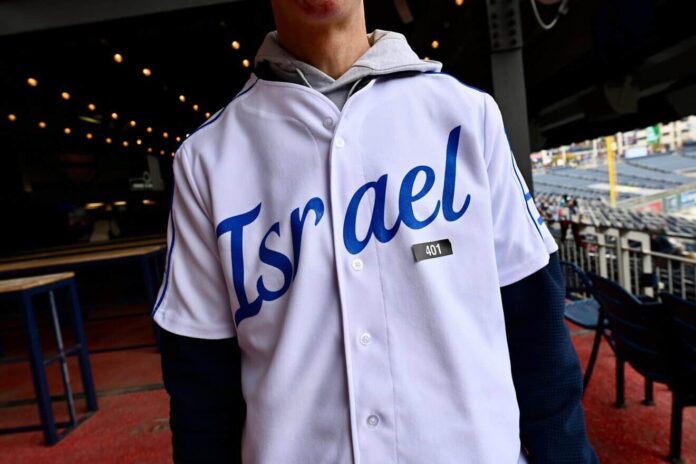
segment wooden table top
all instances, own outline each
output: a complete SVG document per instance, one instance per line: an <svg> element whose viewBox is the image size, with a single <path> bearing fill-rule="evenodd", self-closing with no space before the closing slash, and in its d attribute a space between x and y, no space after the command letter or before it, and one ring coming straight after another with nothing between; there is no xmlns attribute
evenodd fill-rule
<svg viewBox="0 0 696 464"><path fill-rule="evenodd" d="M68 280L74 277L74 272L64 272L62 273L51 274L31 277L19 278L4 280L0 280L0 294L17 292L27 290L46 285Z"/></svg>
<svg viewBox="0 0 696 464"><path fill-rule="evenodd" d="M144 256L150 254L166 250L166 245L151 245L124 249L79 253L70 255L24 260L19 260L0 264L0 273L4 273L37 269L73 265L132 257Z"/></svg>

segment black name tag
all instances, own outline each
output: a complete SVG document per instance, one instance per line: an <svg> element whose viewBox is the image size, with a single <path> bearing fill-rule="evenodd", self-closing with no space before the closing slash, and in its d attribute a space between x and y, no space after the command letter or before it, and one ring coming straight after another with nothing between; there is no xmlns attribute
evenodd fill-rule
<svg viewBox="0 0 696 464"><path fill-rule="evenodd" d="M449 239L444 239L442 240L418 244L413 245L412 248L415 260L417 262L428 259L436 258L453 254L451 243Z"/></svg>

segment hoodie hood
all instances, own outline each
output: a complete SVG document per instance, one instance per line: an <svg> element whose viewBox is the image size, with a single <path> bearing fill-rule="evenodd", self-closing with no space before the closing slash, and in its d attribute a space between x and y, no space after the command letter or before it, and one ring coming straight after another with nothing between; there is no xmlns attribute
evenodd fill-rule
<svg viewBox="0 0 696 464"><path fill-rule="evenodd" d="M255 57L255 66L265 63L279 80L308 86L324 94L341 108L359 82L368 77L383 76L399 72L436 72L441 70L442 64L438 62L421 60L408 44L404 35L388 31L376 30L367 36L371 46L365 54L361 56L345 74L335 79L313 66L297 59L281 46L277 39L277 32L269 32Z"/></svg>

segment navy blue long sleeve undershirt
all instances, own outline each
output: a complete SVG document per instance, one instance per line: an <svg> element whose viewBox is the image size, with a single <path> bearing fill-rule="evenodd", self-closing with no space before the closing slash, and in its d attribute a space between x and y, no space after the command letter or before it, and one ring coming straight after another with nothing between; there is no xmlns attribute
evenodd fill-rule
<svg viewBox="0 0 696 464"><path fill-rule="evenodd" d="M170 398L170 426L172 433L173 459L176 464L237 464L241 463L241 439L246 413L246 405L242 396L240 351L236 338L220 340L205 340L185 337L160 329L160 346L164 384Z"/></svg>
<svg viewBox="0 0 696 464"><path fill-rule="evenodd" d="M582 385L580 365L563 318L564 300L564 286L557 255L553 253L547 266L524 279L501 289L513 378L520 410L520 432L523 445L528 452L530 464L587 464L599 462L587 439L581 401ZM180 336L161 330L161 348L164 383L170 398L174 462L179 463L241 463L240 446L246 408L241 391L240 353L236 338L221 340L203 340Z"/></svg>
<svg viewBox="0 0 696 464"><path fill-rule="evenodd" d="M530 464L574 464L597 463L598 459L586 436L585 420L581 402L583 385L580 363L571 341L568 329L564 321L565 289L557 253L553 253L547 266L522 280L501 289L513 378L520 410L520 433L522 442L529 455Z"/></svg>

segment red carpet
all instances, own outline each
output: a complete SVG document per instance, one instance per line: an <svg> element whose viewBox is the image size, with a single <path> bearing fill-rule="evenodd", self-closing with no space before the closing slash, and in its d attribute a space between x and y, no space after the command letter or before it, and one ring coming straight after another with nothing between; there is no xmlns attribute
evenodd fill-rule
<svg viewBox="0 0 696 464"><path fill-rule="evenodd" d="M153 348L139 348L122 351L91 354L91 361L99 397L100 410L54 447L43 447L41 433L26 433L0 436L0 463L61 464L130 464L171 463L170 436L168 425L168 398L161 386L161 375L158 355ZM585 404L590 437L603 463L615 464L641 464L664 463L668 450L671 395L663 385L655 385L655 407L642 406L643 379L629 368L626 373L626 393L628 408L620 410L614 408L614 358L608 346L603 344L597 366L585 399ZM34 397L28 366L24 363L0 364L0 428L34 423L38 421L36 406L26 402ZM140 316L85 323L90 347L102 348L152 342L152 330L147 314ZM696 408L686 408L684 422L683 455L687 463L696 464ZM8 356L22 355L23 338L16 333L4 338ZM589 353L592 336L575 334L574 343L584 364ZM58 366L52 366L49 373L53 395L62 393ZM71 375L76 391L81 391L78 372L71 359ZM58 420L66 417L64 403L55 402L54 410ZM52 339L46 339L45 346L52 347ZM85 408L80 400L77 408ZM128 311L139 309L131 306Z"/></svg>
<svg viewBox="0 0 696 464"><path fill-rule="evenodd" d="M124 464L128 463L149 464L171 463L170 436L168 425L168 401L166 393L161 390L153 392L103 397L99 399L100 410L55 446L48 448L42 445L42 437L40 433L28 433L0 436L0 463L26 464ZM35 415L35 405L12 408L11 416L19 417L31 417ZM8 410L2 411L3 423Z"/></svg>
<svg viewBox="0 0 696 464"><path fill-rule="evenodd" d="M126 351L101 353L89 355L96 389L100 391L125 390L142 386L162 383L159 353L153 348L143 348ZM17 363L6 365L0 365L0 405L14 400L34 398L34 390L29 366L25 363ZM63 393L62 381L58 363L53 363L47 367L50 389L52 395L59 395ZM70 376L74 391L82 391L80 373L76 357L69 358ZM0 422L2 422L2 409L0 409Z"/></svg>

